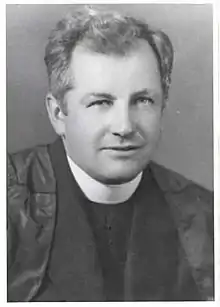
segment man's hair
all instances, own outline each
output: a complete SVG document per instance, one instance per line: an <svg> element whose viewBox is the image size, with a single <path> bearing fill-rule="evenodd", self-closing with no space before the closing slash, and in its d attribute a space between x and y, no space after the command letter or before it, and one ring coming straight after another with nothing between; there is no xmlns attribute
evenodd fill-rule
<svg viewBox="0 0 220 307"><path fill-rule="evenodd" d="M74 76L71 75L69 68L73 50L79 43L85 46L90 50L99 53L111 55L126 55L130 50L135 48L139 39L143 39L149 43L153 50L157 59L160 73L164 100L167 100L169 88L171 81L171 76L173 61L173 48L169 38L164 32L150 28L146 23L129 16L124 16L120 13L93 9L89 7L83 7L83 9L77 10L71 14L68 14L65 18L58 22L56 27L50 34L44 58L47 69L49 84L49 88L54 97L62 104L65 93L74 87Z"/></svg>

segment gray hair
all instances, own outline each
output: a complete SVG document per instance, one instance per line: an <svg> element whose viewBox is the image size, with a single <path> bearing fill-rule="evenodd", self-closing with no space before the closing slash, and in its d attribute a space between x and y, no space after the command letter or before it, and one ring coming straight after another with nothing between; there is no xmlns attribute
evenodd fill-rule
<svg viewBox="0 0 220 307"><path fill-rule="evenodd" d="M91 9L89 6L73 12L57 23L56 28L51 33L49 37L45 52L45 65L46 63L49 82L49 88L54 97L62 103L65 94L68 90L72 89L74 85L74 81L69 69L72 53L77 44L85 44L89 49L98 53L124 55L132 48L134 49L137 43L137 39L142 39L147 41L153 49L157 59L161 77L161 82L164 100L168 98L169 87L171 82L171 75L173 63L173 48L169 37L162 31L158 30L154 30L146 23L129 16L124 16L120 13L109 11Z"/></svg>

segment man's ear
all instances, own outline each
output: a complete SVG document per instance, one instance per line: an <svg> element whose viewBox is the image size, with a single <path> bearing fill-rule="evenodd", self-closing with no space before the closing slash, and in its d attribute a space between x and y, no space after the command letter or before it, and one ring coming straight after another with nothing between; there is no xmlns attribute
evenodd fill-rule
<svg viewBox="0 0 220 307"><path fill-rule="evenodd" d="M66 115L64 115L64 114L59 103L55 97L50 93L48 93L45 100L46 107L50 121L55 131L58 135L65 135L65 119Z"/></svg>
<svg viewBox="0 0 220 307"><path fill-rule="evenodd" d="M162 115L163 115L168 106L168 98L164 98L163 102L162 103L162 110L161 108L162 113L161 111Z"/></svg>

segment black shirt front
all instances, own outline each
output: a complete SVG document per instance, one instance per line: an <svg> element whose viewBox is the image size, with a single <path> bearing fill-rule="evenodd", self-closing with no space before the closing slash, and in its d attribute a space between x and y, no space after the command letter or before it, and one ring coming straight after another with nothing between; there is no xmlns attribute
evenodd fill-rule
<svg viewBox="0 0 220 307"><path fill-rule="evenodd" d="M107 302L108 301L119 301L123 300L124 278L124 267L126 259L126 252L128 243L133 207L132 203L127 202L115 205L98 204L87 201L83 205L87 215L88 219L93 231L102 269L104 281L104 289Z"/></svg>

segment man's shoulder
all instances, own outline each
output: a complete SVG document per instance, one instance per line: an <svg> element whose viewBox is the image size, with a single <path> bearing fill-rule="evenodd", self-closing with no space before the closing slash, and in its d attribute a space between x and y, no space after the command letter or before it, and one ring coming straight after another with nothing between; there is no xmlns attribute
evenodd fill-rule
<svg viewBox="0 0 220 307"><path fill-rule="evenodd" d="M190 187L196 189L203 191L205 193L212 194L212 192L206 188L185 177L185 176L173 170L167 168L153 161L151 161L150 166L152 172L161 189L165 192L170 192L177 193L182 191Z"/></svg>
<svg viewBox="0 0 220 307"><path fill-rule="evenodd" d="M153 176L164 195L174 213L178 215L179 218L182 222L191 218L201 218L205 215L210 217L210 219L213 219L213 210L214 194L213 192L186 178L182 175L176 172L166 168L154 162L153 161L150 166Z"/></svg>
<svg viewBox="0 0 220 307"><path fill-rule="evenodd" d="M46 184L45 188L49 189L54 191L54 181L53 170L50 157L48 147L49 149L49 144L45 144L41 145L38 145L34 147L25 149L20 151L8 154L7 163L8 186L15 184L23 185L27 185L31 182L33 186L33 190L35 190L36 186L40 186L42 191L44 190L43 185Z"/></svg>
<svg viewBox="0 0 220 307"><path fill-rule="evenodd" d="M184 206L184 209L191 211L193 210L192 203L196 209L196 211L200 209L212 211L213 201L213 192L202 186L186 178L182 175L176 172L154 162L151 162L150 166L152 174L160 188L163 192L166 197L171 200L174 199L177 207Z"/></svg>

